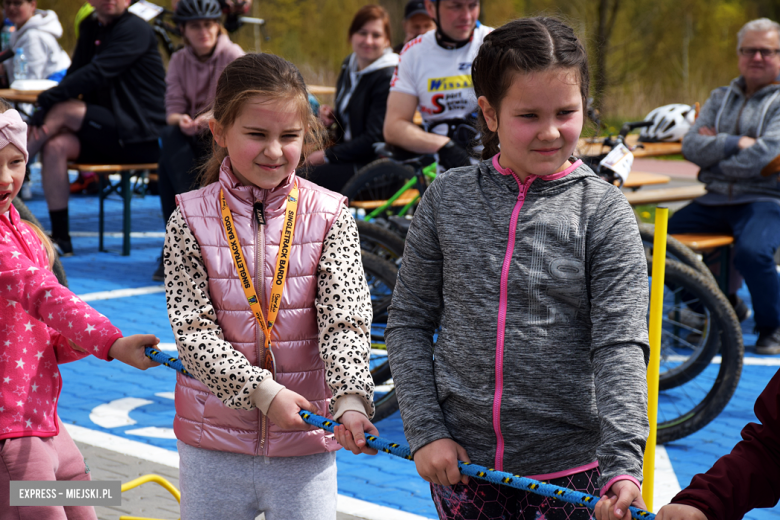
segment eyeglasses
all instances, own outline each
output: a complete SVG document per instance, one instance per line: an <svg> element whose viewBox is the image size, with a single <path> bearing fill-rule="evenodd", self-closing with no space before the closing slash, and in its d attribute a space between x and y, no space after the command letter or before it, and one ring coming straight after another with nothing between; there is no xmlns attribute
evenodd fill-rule
<svg viewBox="0 0 780 520"><path fill-rule="evenodd" d="M756 53L760 53L762 59L770 57L780 53L780 49L757 48L749 47L747 48L739 48L738 51L742 56L749 57L753 57Z"/></svg>

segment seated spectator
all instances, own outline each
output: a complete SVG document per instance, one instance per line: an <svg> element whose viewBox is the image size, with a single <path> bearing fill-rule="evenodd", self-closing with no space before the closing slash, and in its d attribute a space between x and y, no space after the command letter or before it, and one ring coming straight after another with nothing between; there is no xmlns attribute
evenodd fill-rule
<svg viewBox="0 0 780 520"><path fill-rule="evenodd" d="M59 85L41 93L37 99L38 110L32 115L28 132L28 149L31 156L41 151L42 182L51 218L52 239L62 255L70 255L73 251L69 233L68 201L69 193L67 162L122 164L155 163L159 160L158 135L165 122L164 100L165 72L158 49L158 41L150 25L126 10L130 0L90 0L96 11L82 21L72 65Z"/></svg>
<svg viewBox="0 0 780 520"><path fill-rule="evenodd" d="M394 47L394 52L400 54L405 44L418 36L435 29L436 25L434 19L430 17L426 8L423 0L411 0L405 5L403 28L405 33L403 42Z"/></svg>
<svg viewBox="0 0 780 520"><path fill-rule="evenodd" d="M354 51L344 60L337 82L334 108L323 104L320 108L319 116L326 128L335 124L335 143L325 150L311 153L308 160L308 178L319 185L338 192L354 174L358 168L376 159L373 147L374 143L383 141L382 131L392 74L399 57L390 49L391 33L388 13L381 6L369 5L360 9L353 19L349 29L349 40Z"/></svg>
<svg viewBox="0 0 780 520"><path fill-rule="evenodd" d="M698 118L683 140L683 156L701 168L698 179L706 185L707 193L675 213L669 222L668 233L724 233L734 235L733 259L735 267L744 278L751 295L757 332L756 352L760 354L780 354L780 281L773 256L780 243L780 185L777 180L780 169L780 84L777 80L780 70L780 25L764 18L749 22L739 31L737 50L740 75L728 86L715 89L702 108ZM730 298L741 320L748 316L747 307L733 293Z"/></svg>
<svg viewBox="0 0 780 520"><path fill-rule="evenodd" d="M166 78L166 118L168 126L161 131L161 148L159 166L159 190L164 220L167 222L176 207L175 196L188 191L196 187L197 168L211 151L211 134L208 127L209 114L204 114L214 100L217 80L224 68L231 62L244 54L240 46L231 42L220 23L221 9L218 0L181 0L177 5L174 18L183 36L185 47L172 55ZM160 282L164 279L162 258L152 279Z"/></svg>
<svg viewBox="0 0 780 520"><path fill-rule="evenodd" d="M4 0L4 15L15 25L15 30L11 35L10 45L15 50L22 49L27 61L26 79L51 79L55 81L60 81L71 63L67 53L60 47L57 41L64 33L57 15L53 10L38 10L36 0ZM2 64L9 85L15 80L14 59L9 59Z"/></svg>

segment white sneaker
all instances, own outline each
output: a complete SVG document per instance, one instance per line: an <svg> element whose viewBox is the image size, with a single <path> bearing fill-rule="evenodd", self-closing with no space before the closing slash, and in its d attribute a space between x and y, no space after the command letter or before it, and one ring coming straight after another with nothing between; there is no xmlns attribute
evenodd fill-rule
<svg viewBox="0 0 780 520"><path fill-rule="evenodd" d="M27 200L31 200L33 197L31 189L31 184L29 181L25 182L24 182L22 187L20 191L20 195L21 199L27 201Z"/></svg>

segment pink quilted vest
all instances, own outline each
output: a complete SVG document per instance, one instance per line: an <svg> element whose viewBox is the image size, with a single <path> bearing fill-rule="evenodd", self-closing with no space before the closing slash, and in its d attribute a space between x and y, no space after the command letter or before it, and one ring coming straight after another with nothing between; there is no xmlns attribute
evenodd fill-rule
<svg viewBox="0 0 780 520"><path fill-rule="evenodd" d="M299 186L299 205L288 273L279 313L272 333L277 372L276 381L303 396L316 406L316 413L327 416L331 393L325 378L325 367L319 355L315 300L317 289L317 270L324 240L345 201L343 197L293 175L287 182L271 190L242 185L232 173L228 157L221 166L219 181L198 190L177 196L177 203L186 222L199 244L208 275L210 297L225 338L255 366L262 365L263 334L250 309L243 291L227 244L219 207L219 190L224 190L248 267L265 314L279 246L287 196L296 178ZM339 446L332 435L313 427L308 431L283 431L255 409L239 410L227 408L202 382L178 374L176 388L174 430L178 439L192 446L213 450L276 457L306 455L338 450ZM260 226L254 216L253 204L263 202L266 225Z"/></svg>

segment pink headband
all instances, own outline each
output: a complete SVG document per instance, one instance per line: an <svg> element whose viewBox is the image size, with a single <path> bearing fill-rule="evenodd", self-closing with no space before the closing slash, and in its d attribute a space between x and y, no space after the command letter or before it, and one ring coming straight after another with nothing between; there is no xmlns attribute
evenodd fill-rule
<svg viewBox="0 0 780 520"><path fill-rule="evenodd" d="M21 118L18 112L14 109L10 109L0 115L0 149L4 148L9 144L15 145L24 156L25 162L28 162L29 155L27 149L27 124Z"/></svg>

